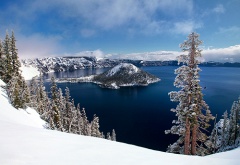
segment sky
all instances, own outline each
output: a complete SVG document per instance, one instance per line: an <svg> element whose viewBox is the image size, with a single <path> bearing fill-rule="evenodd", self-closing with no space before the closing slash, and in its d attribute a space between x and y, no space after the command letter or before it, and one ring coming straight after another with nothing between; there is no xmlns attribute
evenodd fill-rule
<svg viewBox="0 0 240 165"><path fill-rule="evenodd" d="M3 41L7 28L9 33L14 30L17 41L17 47L21 58L25 58L49 56L53 56L76 55L84 51L99 51L103 54L122 55L138 53L162 51L181 51L179 44L186 40L187 35L193 31L200 33L200 38L204 43L201 48L208 51L213 49L216 56L216 51L221 53L226 49L236 56L236 54L240 56L240 46L236 49L236 45L240 45L240 12L239 8L240 4L240 0L138 0L51 0L47 1L41 0L0 0L0 36Z"/></svg>

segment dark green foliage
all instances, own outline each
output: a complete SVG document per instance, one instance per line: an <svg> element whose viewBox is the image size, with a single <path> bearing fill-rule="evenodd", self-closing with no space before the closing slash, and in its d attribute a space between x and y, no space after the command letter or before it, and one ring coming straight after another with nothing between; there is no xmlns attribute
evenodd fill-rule
<svg viewBox="0 0 240 165"><path fill-rule="evenodd" d="M3 44L1 40L0 41L0 77L3 81L4 80L4 76L5 64L5 59L3 49L3 45L1 44Z"/></svg>
<svg viewBox="0 0 240 165"><path fill-rule="evenodd" d="M13 30L12 33L12 35L10 39L10 47L12 62L12 72L16 72L14 73L19 74L19 70L20 72L19 68L21 67L21 64L19 60L16 46L16 42Z"/></svg>
<svg viewBox="0 0 240 165"><path fill-rule="evenodd" d="M10 43L11 45L10 39L7 31L6 35L3 45L3 53L5 57L4 60L4 72L3 81L6 83L8 83L12 77L13 69L12 60L11 51L11 47Z"/></svg>

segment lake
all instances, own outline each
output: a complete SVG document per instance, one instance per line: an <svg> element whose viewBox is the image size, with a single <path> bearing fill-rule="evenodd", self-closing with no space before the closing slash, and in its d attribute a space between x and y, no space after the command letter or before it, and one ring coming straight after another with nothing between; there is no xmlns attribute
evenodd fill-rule
<svg viewBox="0 0 240 165"><path fill-rule="evenodd" d="M67 87L70 89L72 98L74 98L75 103L80 103L81 107L85 108L89 119L92 120L93 113L100 117L100 130L104 132L105 134L113 129L115 129L117 136L117 141L144 147L156 150L165 151L168 145L176 141L177 136L173 135L165 135L164 130L171 128L172 120L175 119L175 114L169 110L175 108L177 104L170 101L168 94L171 91L179 90L172 86L175 78L174 70L179 67L173 66L163 66L161 67L142 67L142 69L160 78L161 81L150 85L146 87L125 87L117 90L101 88L98 85L90 83L59 83L58 85L63 91ZM206 88L203 91L204 95L204 99L209 106L212 113L214 115L218 114L218 121L225 110L230 111L233 101L237 100L240 94L240 68L222 67L201 67L200 80L201 86ZM76 77L102 73L108 69L104 68L102 69L91 69L79 70L72 72L68 72L52 73L44 76L45 79L49 79L53 75L58 78L67 77ZM46 91L50 91L49 82L45 81Z"/></svg>

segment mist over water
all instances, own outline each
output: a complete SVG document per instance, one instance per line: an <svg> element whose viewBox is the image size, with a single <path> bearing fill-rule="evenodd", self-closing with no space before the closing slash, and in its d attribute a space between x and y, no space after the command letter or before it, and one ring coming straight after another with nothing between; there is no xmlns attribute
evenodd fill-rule
<svg viewBox="0 0 240 165"><path fill-rule="evenodd" d="M98 85L89 83L59 83L58 86L64 91L66 87L69 87L71 93L71 97L74 98L75 103L80 103L81 107L84 107L90 120L92 120L93 113L100 117L100 130L104 132L105 134L115 128L117 135L117 141L140 146L156 150L166 151L167 146L175 141L179 137L172 135L165 135L164 130L171 128L172 120L175 119L175 114L169 110L175 108L177 104L170 101L168 94L171 91L179 90L172 86L175 78L174 70L179 67L171 66L163 66L161 67L142 67L142 69L160 78L161 81L150 85L146 87L124 87L117 90L101 88ZM205 100L210 107L213 115L218 114L218 121L225 110L230 110L233 101L237 100L240 93L240 68L214 67L201 67L202 71L200 74L200 80L201 86L205 88L203 91ZM103 68L105 69L91 69L79 70L72 72L51 73L44 78L49 79L54 74L57 78L68 77L76 77L102 73L109 69ZM47 92L50 91L49 81L45 82Z"/></svg>

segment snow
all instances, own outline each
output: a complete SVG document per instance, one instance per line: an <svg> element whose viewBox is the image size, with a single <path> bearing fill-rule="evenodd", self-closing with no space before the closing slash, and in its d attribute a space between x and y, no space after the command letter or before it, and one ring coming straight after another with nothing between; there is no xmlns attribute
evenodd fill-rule
<svg viewBox="0 0 240 165"><path fill-rule="evenodd" d="M45 122L41 120L38 114L33 109L29 108L26 110L18 110L12 107L9 102L4 89L0 87L0 147L0 165L43 165L53 165L51 164L64 165L68 164L75 165L81 164L84 165L141 165L198 165L207 164L211 163L211 165L238 165L240 161L240 148L230 151L204 157L180 155L161 152L143 148L131 145L98 138L77 135L44 129Z"/></svg>
<svg viewBox="0 0 240 165"><path fill-rule="evenodd" d="M5 86L6 85L0 78L0 86Z"/></svg>
<svg viewBox="0 0 240 165"><path fill-rule="evenodd" d="M137 67L132 64L128 63L122 63L114 67L110 70L109 70L107 75L105 76L112 76L116 74L116 73L120 71L121 68L129 68L129 74L133 74L138 72L139 70Z"/></svg>
<svg viewBox="0 0 240 165"><path fill-rule="evenodd" d="M26 80L31 80L33 77L41 75L40 74L40 73L37 68L30 66L26 66L22 65L20 69L22 71L22 75L25 79Z"/></svg>

